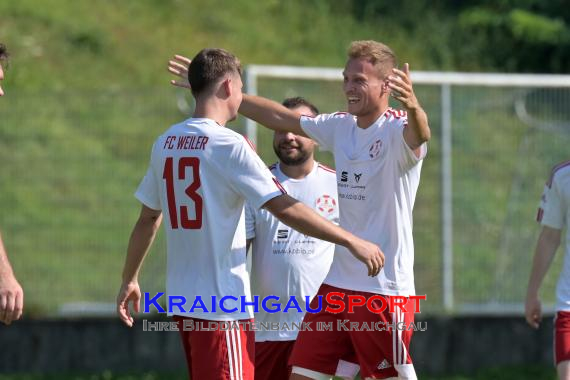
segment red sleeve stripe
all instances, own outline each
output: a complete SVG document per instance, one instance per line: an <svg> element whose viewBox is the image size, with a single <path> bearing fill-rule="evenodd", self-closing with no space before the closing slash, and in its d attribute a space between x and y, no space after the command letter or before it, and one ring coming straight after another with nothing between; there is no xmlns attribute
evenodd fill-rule
<svg viewBox="0 0 570 380"><path fill-rule="evenodd" d="M543 217L544 211L541 207L540 209L539 207L536 219L537 222L541 222Z"/></svg>
<svg viewBox="0 0 570 380"><path fill-rule="evenodd" d="M274 177L272 178L277 187L282 193L283 194L287 194L286 190L284 188L280 182Z"/></svg>
<svg viewBox="0 0 570 380"><path fill-rule="evenodd" d="M323 169L324 170L329 172L337 174L335 170L320 163L319 162L318 167Z"/></svg>
<svg viewBox="0 0 570 380"><path fill-rule="evenodd" d="M562 169L568 166L570 166L570 160L561 163L553 167L550 177L546 184L549 188L551 188L554 177L556 173L557 172Z"/></svg>
<svg viewBox="0 0 570 380"><path fill-rule="evenodd" d="M252 149L256 152L257 152L256 147L251 141L248 137L244 136L244 138Z"/></svg>

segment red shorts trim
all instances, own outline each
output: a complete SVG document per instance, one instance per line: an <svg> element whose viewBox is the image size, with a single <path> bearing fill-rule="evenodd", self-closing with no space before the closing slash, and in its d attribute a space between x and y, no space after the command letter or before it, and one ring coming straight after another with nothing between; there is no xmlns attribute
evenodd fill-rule
<svg viewBox="0 0 570 380"><path fill-rule="evenodd" d="M558 365L560 362L570 360L570 312L564 311L558 311L555 317L554 326L554 355L555 365Z"/></svg>
<svg viewBox="0 0 570 380"><path fill-rule="evenodd" d="M409 346L413 331L409 329L395 329L388 326L400 323L408 327L414 320L414 309L409 307L405 313L398 306L391 314L388 308L383 312L375 313L364 307L355 307L353 313L349 313L347 309L337 314L324 311L329 304L335 310L339 306L327 303L326 296L329 292L339 292L345 295L343 300L347 300L347 295L359 295L368 298L374 296L373 307L377 309L382 309L382 302L390 302L390 296L380 295L372 293L343 289L323 284L311 304L311 309L318 309L318 296L322 295L322 307L319 313L306 313L304 321L314 326L332 322L332 331L318 330L314 329L300 331L291 356L290 364L299 367L327 374L334 375L341 359L353 356L361 367L360 377L389 378L398 376L398 370L408 373L413 372L412 360L409 353ZM362 326L375 326L369 331L363 331ZM357 331L350 328L352 323L358 326ZM378 300L381 296L385 300Z"/></svg>
<svg viewBox="0 0 570 380"><path fill-rule="evenodd" d="M263 342L255 342L255 380L288 380L291 373L292 367L288 365L288 363L295 341L267 341Z"/></svg>
<svg viewBox="0 0 570 380"><path fill-rule="evenodd" d="M201 330L184 331L184 320L203 323L204 326L214 321L176 316L172 318L178 323L179 331L185 351L189 374L192 379L217 380L254 380L254 331L243 327L245 324L237 325L237 321L230 321L229 323L235 322L238 328L218 329L209 331ZM241 321L252 324L253 319Z"/></svg>

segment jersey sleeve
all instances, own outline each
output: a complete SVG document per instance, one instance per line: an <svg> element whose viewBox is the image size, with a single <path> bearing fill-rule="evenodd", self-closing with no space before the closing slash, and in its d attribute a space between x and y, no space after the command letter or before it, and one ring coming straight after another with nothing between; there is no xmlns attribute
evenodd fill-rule
<svg viewBox="0 0 570 380"><path fill-rule="evenodd" d="M394 146L396 156L401 167L405 170L409 170L425 158L427 154L427 143L424 142L420 147L420 153L419 158L416 154L409 146L405 140L404 133L405 128L408 128L408 122L406 113L403 111L393 111L394 117L396 121L396 128L392 131L393 143L393 148Z"/></svg>
<svg viewBox="0 0 570 380"><path fill-rule="evenodd" d="M565 224L563 210L566 210L566 206L560 192L558 180L557 182L556 177L555 175L551 183L546 184L542 195L538 212L537 220L541 225L558 229L562 229Z"/></svg>
<svg viewBox="0 0 570 380"><path fill-rule="evenodd" d="M250 202L246 202L245 207L245 213L246 235L246 239L251 239L255 238L255 232L256 214L256 210L248 203Z"/></svg>
<svg viewBox="0 0 570 380"><path fill-rule="evenodd" d="M242 195L255 210L261 208L266 202L275 197L287 193L282 186L244 138L243 140L234 145L225 174L236 191Z"/></svg>
<svg viewBox="0 0 570 380"><path fill-rule="evenodd" d="M315 117L305 116L301 116L300 121L301 126L305 133L319 144L321 149L331 151L334 149L336 130L344 118L351 117L348 113L340 113L326 114L322 114Z"/></svg>
<svg viewBox="0 0 570 380"><path fill-rule="evenodd" d="M159 183L156 176L152 166L152 157L151 162L147 171L144 177L138 187L135 193L135 197L143 204L148 207L155 210L161 210L159 187Z"/></svg>

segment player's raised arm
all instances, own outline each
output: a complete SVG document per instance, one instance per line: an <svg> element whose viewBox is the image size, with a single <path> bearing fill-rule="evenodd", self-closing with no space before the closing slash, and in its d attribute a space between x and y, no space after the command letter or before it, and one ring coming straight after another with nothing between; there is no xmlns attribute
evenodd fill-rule
<svg viewBox="0 0 570 380"><path fill-rule="evenodd" d="M276 217L284 223L297 230L307 235L336 244L346 247L355 257L366 265L369 276L376 276L380 271L384 265L384 255L378 246L365 240L359 238L325 219L304 204L285 194L274 198L265 203L264 207Z"/></svg>
<svg viewBox="0 0 570 380"><path fill-rule="evenodd" d="M428 141L431 137L431 132L429 127L427 115L421 106L415 95L413 88L413 84L410 77L409 64L405 62L403 71L396 68L392 69L393 74L388 77L388 86L390 87L392 96L396 99L401 102L407 113L408 121L408 126L404 131L404 138L409 147L413 150L418 149L423 143Z"/></svg>
<svg viewBox="0 0 570 380"><path fill-rule="evenodd" d="M239 109L240 114L255 121L272 130L283 132L291 132L297 135L307 137L300 124L300 117L298 113L291 110L279 103L262 97L244 94L242 102ZM180 55L176 55L168 62L168 71L178 78L171 80L171 84L178 87L190 89L190 85L188 81L188 68L191 62L190 58Z"/></svg>
<svg viewBox="0 0 570 380"><path fill-rule="evenodd" d="M301 127L299 114L285 107L279 103L262 97L244 94L242 102L239 109L239 113L246 117L251 119L261 124L266 127L278 132L288 132L305 137L308 137Z"/></svg>

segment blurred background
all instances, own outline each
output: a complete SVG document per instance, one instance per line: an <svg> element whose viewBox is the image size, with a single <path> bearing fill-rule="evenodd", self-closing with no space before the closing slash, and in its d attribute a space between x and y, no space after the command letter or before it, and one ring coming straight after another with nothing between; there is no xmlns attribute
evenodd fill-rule
<svg viewBox="0 0 570 380"><path fill-rule="evenodd" d="M51 329L84 320L115 323L114 304L129 235L141 207L132 195L147 168L152 141L170 125L190 116L192 104L189 94L168 84L167 61L175 53L192 56L204 47L223 47L236 54L247 69L251 65L277 65L321 67L324 74L305 79L249 73L248 90L278 101L298 94L314 102L323 113L346 108L339 80L324 79L327 70L342 69L350 40L375 39L390 45L398 55L400 64L410 62L416 93L430 117L432 136L415 207L416 293L427 294L422 317L448 321L435 327L449 331L454 321L470 321L476 329L484 329L490 318L503 318L523 330L524 295L539 226L534 222L542 188L554 164L570 158L570 78L552 74L567 74L570 69L570 8L565 0L388 1L370 0L207 0L0 0L0 41L7 45L11 56L3 84L6 95L0 101L0 226L8 254L25 294L25 319L8 328L0 325L0 371L19 372L56 373L91 371L93 378L115 378L115 373L141 370L126 359L119 365L105 363L84 367L71 360L59 360L57 350L42 355L32 341L28 348L45 358L27 367L15 348L35 330L40 341L43 333L34 323L49 321ZM553 378L551 331L536 332L523 331L526 340L505 342L512 345L543 343L522 356L496 363L441 366L431 371L454 378ZM141 277L141 290L155 293L164 290L165 245L162 229L145 263ZM546 311L553 310L554 288L562 261L562 246L541 289ZM272 134L259 126L255 136L260 157L269 164L275 161L271 145ZM254 130L241 118L230 126L241 133ZM334 167L330 154L318 153L318 159ZM430 346L415 355L429 363ZM146 372L132 378L160 378L160 373ZM494 77L452 73L501 73ZM492 354L494 341L482 342ZM446 345L442 358L456 349ZM12 374L0 379L27 378ZM515 74L537 74L541 76L511 76ZM184 370L182 362L172 371ZM508 369L494 368L506 363Z"/></svg>

